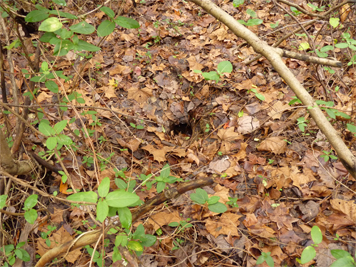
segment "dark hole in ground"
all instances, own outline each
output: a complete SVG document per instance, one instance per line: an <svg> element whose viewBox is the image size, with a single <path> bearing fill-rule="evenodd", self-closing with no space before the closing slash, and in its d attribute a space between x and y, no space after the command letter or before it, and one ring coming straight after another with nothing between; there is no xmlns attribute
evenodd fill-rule
<svg viewBox="0 0 356 267"><path fill-rule="evenodd" d="M177 124L172 126L172 128L171 128L175 136L181 134L191 136L192 134L192 130L191 125L187 123L182 123L184 124Z"/></svg>

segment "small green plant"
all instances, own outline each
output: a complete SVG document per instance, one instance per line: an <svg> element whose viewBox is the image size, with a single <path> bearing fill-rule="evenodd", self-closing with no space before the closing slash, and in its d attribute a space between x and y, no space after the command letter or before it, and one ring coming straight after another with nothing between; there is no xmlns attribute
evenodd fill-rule
<svg viewBox="0 0 356 267"><path fill-rule="evenodd" d="M279 21L277 21L277 22L273 24L274 23L270 23L270 27L273 29L278 27L279 25Z"/></svg>
<svg viewBox="0 0 356 267"><path fill-rule="evenodd" d="M168 224L171 227L177 227L177 234L184 231L184 230L193 226L190 222L189 224L190 218L186 219L188 220L182 220L179 222L172 222Z"/></svg>
<svg viewBox="0 0 356 267"><path fill-rule="evenodd" d="M236 198L228 197L229 201L225 203L227 204L234 208L238 208L239 207L237 203L238 198Z"/></svg>
<svg viewBox="0 0 356 267"><path fill-rule="evenodd" d="M258 259L257 258L256 264L263 264L261 263L266 262L269 267L274 267L274 262L272 257L270 256L271 252L266 252L268 253L262 252Z"/></svg>
<svg viewBox="0 0 356 267"><path fill-rule="evenodd" d="M156 21L154 22L153 23L154 27L157 28L161 25L161 22L160 21Z"/></svg>
<svg viewBox="0 0 356 267"><path fill-rule="evenodd" d="M293 96L292 100L288 103L290 106L291 106L296 103L301 104L302 104L301 100L296 96Z"/></svg>
<svg viewBox="0 0 356 267"><path fill-rule="evenodd" d="M11 148L12 147L14 142L12 136L10 136L6 138L6 141L9 147Z"/></svg>
<svg viewBox="0 0 356 267"><path fill-rule="evenodd" d="M268 159L268 164L273 164L274 160L272 159Z"/></svg>
<svg viewBox="0 0 356 267"><path fill-rule="evenodd" d="M262 94L258 93L256 89L254 88L251 89L246 92L249 93L251 92L255 94L256 98L257 98L262 101L266 100L265 99L265 98ZM256 87L255 85L254 87Z"/></svg>
<svg viewBox="0 0 356 267"><path fill-rule="evenodd" d="M97 251L93 251L95 250L88 245L87 245L83 248L86 248L89 255L92 256L94 252L93 261L94 262L100 267L102 267L103 257L104 255L105 257L105 251L102 252L104 253L100 253Z"/></svg>
<svg viewBox="0 0 356 267"><path fill-rule="evenodd" d="M301 255L301 258L296 260L300 263L303 264L304 264L312 260L316 255L316 251L314 247L318 246L322 241L322 234L320 228L317 226L313 226L311 230L311 236L314 243L310 246L307 246L303 251Z"/></svg>
<svg viewBox="0 0 356 267"><path fill-rule="evenodd" d="M25 262L29 262L31 259L30 255L29 254L26 250L21 248L22 247L27 243L25 242L21 242L17 244L16 249L15 246L13 244L5 245L6 246L0 248L1 253L2 252L5 251L5 255L6 257L8 262L4 262L4 263L3 267L8 267L13 265L14 263L15 265L16 257L17 257L23 261Z"/></svg>
<svg viewBox="0 0 356 267"><path fill-rule="evenodd" d="M333 155L333 151L331 150L329 151L323 150L324 155L320 155L320 157L324 158L324 161L327 162L328 162L330 158L336 160L338 159L338 157Z"/></svg>
<svg viewBox="0 0 356 267"><path fill-rule="evenodd" d="M348 115L335 109L330 108L334 106L334 102L333 101L329 101L327 102L322 100L318 100L317 99L316 104L318 104L321 110L325 110L327 114L328 114L330 118L335 119L336 119L337 116L346 119L350 119L352 118Z"/></svg>
<svg viewBox="0 0 356 267"><path fill-rule="evenodd" d="M88 165L86 166L91 167L92 165L93 163L94 165L94 160L92 156L83 156L83 160L82 163Z"/></svg>
<svg viewBox="0 0 356 267"><path fill-rule="evenodd" d="M207 205L209 210L213 212L219 213L223 213L227 211L227 207L223 204L219 202L220 197L219 196L215 196L209 197L206 191L202 189L198 188L197 190L196 188L196 192L191 194L190 197L192 201L198 204L206 206Z"/></svg>
<svg viewBox="0 0 356 267"><path fill-rule="evenodd" d="M66 172L61 171L57 172L62 176L61 179L62 183L66 183L66 182L68 178L66 174L64 173Z"/></svg>
<svg viewBox="0 0 356 267"><path fill-rule="evenodd" d="M45 239L45 242L48 247L52 246L51 245L51 242L49 238L48 239L49 235L53 232L52 231L56 230L56 227L54 226L50 226L50 225L46 228L49 230L45 232L41 232L40 236L41 236L42 239Z"/></svg>
<svg viewBox="0 0 356 267"><path fill-rule="evenodd" d="M239 8L239 6L244 4L244 0L233 0L233 6L237 8L238 6Z"/></svg>
<svg viewBox="0 0 356 267"><path fill-rule="evenodd" d="M302 12L298 10L298 9L294 7L290 7L291 11L293 12L295 16L297 16L301 14L302 14Z"/></svg>
<svg viewBox="0 0 356 267"><path fill-rule="evenodd" d="M336 241L338 241L340 237L336 232L336 237L333 239Z"/></svg>
<svg viewBox="0 0 356 267"><path fill-rule="evenodd" d="M101 144L107 141L104 136L100 136L98 139L99 143Z"/></svg>
<svg viewBox="0 0 356 267"><path fill-rule="evenodd" d="M287 142L287 144L291 145L292 143L286 139L283 139L283 141Z"/></svg>
<svg viewBox="0 0 356 267"><path fill-rule="evenodd" d="M305 131L305 127L306 127L308 122L309 121L305 120L305 117L301 117L297 119L297 124L300 130L303 132Z"/></svg>
<svg viewBox="0 0 356 267"><path fill-rule="evenodd" d="M140 130L144 129L144 125L143 124L137 125L133 123L130 123L130 126L136 129Z"/></svg>
<svg viewBox="0 0 356 267"><path fill-rule="evenodd" d="M223 73L231 73L233 69L233 67L230 61L223 61L218 64L217 71L205 72L203 72L199 70L194 70L195 73L200 73L205 79L206 80L213 80L217 83L219 82Z"/></svg>
<svg viewBox="0 0 356 267"><path fill-rule="evenodd" d="M49 121L45 120L41 120L40 124L39 125L39 131L43 134L48 137L46 141L46 145L49 150L53 150L55 148L59 149L65 145L71 145L73 142L71 138L66 135L62 134L61 133L67 125L67 120L63 120L55 124L53 128L50 125Z"/></svg>
<svg viewBox="0 0 356 267"><path fill-rule="evenodd" d="M323 12L325 8L325 6L318 7L310 3L306 4L311 8L312 8L313 11L316 12L314 11Z"/></svg>
<svg viewBox="0 0 356 267"><path fill-rule="evenodd" d="M257 17L257 13L254 10L248 9L247 8L246 13L252 17L252 19L250 19L246 22L243 20L239 20L237 21L243 25L248 26L254 26L259 25L263 23L263 21L262 19L258 19Z"/></svg>
<svg viewBox="0 0 356 267"><path fill-rule="evenodd" d="M205 129L204 132L207 133L210 131L210 125L208 123L205 125Z"/></svg>
<svg viewBox="0 0 356 267"><path fill-rule="evenodd" d="M30 196L25 200L23 209L25 210L25 215L24 213L25 220L31 224L33 224L36 220L38 216L37 212L35 209L31 209L37 204L38 200L38 195L34 194Z"/></svg>
<svg viewBox="0 0 356 267"><path fill-rule="evenodd" d="M185 241L184 239L176 238L173 242L174 248L173 246L172 251L176 250L180 248L180 244L181 246Z"/></svg>

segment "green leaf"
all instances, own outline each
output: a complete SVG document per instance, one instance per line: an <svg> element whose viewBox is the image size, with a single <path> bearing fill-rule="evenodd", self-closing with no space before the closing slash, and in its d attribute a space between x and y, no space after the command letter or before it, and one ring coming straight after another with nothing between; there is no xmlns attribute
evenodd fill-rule
<svg viewBox="0 0 356 267"><path fill-rule="evenodd" d="M227 207L223 204L219 202L208 206L209 210L216 213L223 213L227 211Z"/></svg>
<svg viewBox="0 0 356 267"><path fill-rule="evenodd" d="M116 261L121 261L122 259L122 257L117 247L115 246L113 249L112 260L114 264Z"/></svg>
<svg viewBox="0 0 356 267"><path fill-rule="evenodd" d="M199 204L203 205L207 202L209 198L207 192L205 190L198 188L197 188L195 193L192 193L190 196L191 200Z"/></svg>
<svg viewBox="0 0 356 267"><path fill-rule="evenodd" d="M26 242L21 242L17 244L16 247L17 249L20 248L26 244Z"/></svg>
<svg viewBox="0 0 356 267"><path fill-rule="evenodd" d="M54 129L50 126L48 121L44 120L40 122L39 127L39 131L46 136L56 135L55 134L55 133Z"/></svg>
<svg viewBox="0 0 356 267"><path fill-rule="evenodd" d="M330 25L334 28L336 28L339 24L340 19L338 18L330 18L329 21Z"/></svg>
<svg viewBox="0 0 356 267"><path fill-rule="evenodd" d="M333 249L335 250L331 250L331 252L332 256L336 258L337 259L345 258L348 257L352 257L349 252L339 249Z"/></svg>
<svg viewBox="0 0 356 267"><path fill-rule="evenodd" d="M98 193L100 197L106 197L110 189L110 179L109 177L105 177L101 182L98 188Z"/></svg>
<svg viewBox="0 0 356 267"><path fill-rule="evenodd" d="M137 252L143 251L143 246L141 245L142 244L136 241L129 241L127 247L128 245L128 248L134 251L139 251Z"/></svg>
<svg viewBox="0 0 356 267"><path fill-rule="evenodd" d="M356 133L356 126L352 124L347 124L347 128L350 132L355 133Z"/></svg>
<svg viewBox="0 0 356 267"><path fill-rule="evenodd" d="M45 82L45 86L52 92L54 93L58 93L59 91L58 85L53 81L49 80Z"/></svg>
<svg viewBox="0 0 356 267"><path fill-rule="evenodd" d="M169 177L170 173L170 168L169 164L167 164L164 166L163 167L160 174L161 177L165 178Z"/></svg>
<svg viewBox="0 0 356 267"><path fill-rule="evenodd" d="M55 147L56 149L56 147L58 143L58 138L55 136L51 137L49 137L46 141L46 145L49 150L53 150Z"/></svg>
<svg viewBox="0 0 356 267"><path fill-rule="evenodd" d="M146 247L149 247L154 245L157 239L157 237L153 235L147 234L146 235L140 238L141 244Z"/></svg>
<svg viewBox="0 0 356 267"><path fill-rule="evenodd" d="M326 109L326 112L332 119L336 119L336 116L333 110L331 109Z"/></svg>
<svg viewBox="0 0 356 267"><path fill-rule="evenodd" d="M305 42L301 43L300 44L298 50L306 50L310 48L310 47L309 43Z"/></svg>
<svg viewBox="0 0 356 267"><path fill-rule="evenodd" d="M301 13L298 9L294 7L290 7L291 11L295 14L294 15L298 16L297 15L301 14Z"/></svg>
<svg viewBox="0 0 356 267"><path fill-rule="evenodd" d="M278 27L279 23L279 22L278 20L275 24L271 23L270 24L271 28L273 29L277 27Z"/></svg>
<svg viewBox="0 0 356 267"><path fill-rule="evenodd" d="M111 21L107 20L104 20L99 26L97 30L99 38L100 37L107 36L113 32L115 28L115 23Z"/></svg>
<svg viewBox="0 0 356 267"><path fill-rule="evenodd" d="M268 253L262 252L258 259L257 258L256 264L262 264L265 260L267 264L270 267L274 267L274 262L272 257L270 256L271 252L266 252Z"/></svg>
<svg viewBox="0 0 356 267"><path fill-rule="evenodd" d="M72 35L74 39L73 32L66 29L67 28L62 28L58 30L55 33L61 37L63 39L67 39L71 37Z"/></svg>
<svg viewBox="0 0 356 267"><path fill-rule="evenodd" d="M122 208L118 208L118 213L120 220L121 223L123 227L129 230L131 226L132 222L132 214L130 210L126 207Z"/></svg>
<svg viewBox="0 0 356 267"><path fill-rule="evenodd" d="M48 17L49 16L47 11L45 10L34 10L32 11L26 15L25 20L27 22L38 22L47 19Z"/></svg>
<svg viewBox="0 0 356 267"><path fill-rule="evenodd" d="M323 58L329 57L328 56L328 54L327 53L319 52L319 51L317 48L315 51L318 57Z"/></svg>
<svg viewBox="0 0 356 267"><path fill-rule="evenodd" d="M15 248L13 244L8 244L10 245L5 245L4 247L5 251L5 255L8 256L11 254L14 249ZM3 247L1 247L1 251L3 251Z"/></svg>
<svg viewBox="0 0 356 267"><path fill-rule="evenodd" d="M57 137L57 142L62 145L71 145L73 143L72 139L68 136L63 134L59 134Z"/></svg>
<svg viewBox="0 0 356 267"><path fill-rule="evenodd" d="M6 204L7 196L9 195L1 195L0 198L0 208L2 209Z"/></svg>
<svg viewBox="0 0 356 267"><path fill-rule="evenodd" d="M247 9L246 12L247 14L254 18L258 16L257 15L255 11L250 9Z"/></svg>
<svg viewBox="0 0 356 267"><path fill-rule="evenodd" d="M326 52L334 50L334 47L330 45L328 45L323 47L319 50L322 52Z"/></svg>
<svg viewBox="0 0 356 267"><path fill-rule="evenodd" d="M319 227L315 225L316 226L313 226L311 230L311 234L312 240L313 240L315 244L320 244L322 241L323 237L321 231Z"/></svg>
<svg viewBox="0 0 356 267"><path fill-rule="evenodd" d="M330 265L330 267L355 267L355 263L353 258L350 256L342 258L341 258L337 260Z"/></svg>
<svg viewBox="0 0 356 267"><path fill-rule="evenodd" d="M301 263L304 264L312 260L313 260L316 255L316 252L314 248L315 247L309 246L305 248L302 253L301 258Z"/></svg>
<svg viewBox="0 0 356 267"><path fill-rule="evenodd" d="M123 190L127 189L127 183L121 179L119 178L115 178L115 185L120 189L125 189Z"/></svg>
<svg viewBox="0 0 356 267"><path fill-rule="evenodd" d="M244 0L233 0L233 5L234 7L238 7L243 4L244 4Z"/></svg>
<svg viewBox="0 0 356 267"><path fill-rule="evenodd" d="M78 17L69 13L60 11L58 12L59 16L70 19L78 19ZM55 11L56 16L57 14L57 10L52 10L54 11L49 11L50 14L53 14Z"/></svg>
<svg viewBox="0 0 356 267"><path fill-rule="evenodd" d="M217 69L219 73L231 73L233 69L233 67L230 61L223 61L219 63Z"/></svg>
<svg viewBox="0 0 356 267"><path fill-rule="evenodd" d="M17 249L16 248L15 253L19 258L25 262L27 262L31 260L31 258L28 252L24 249ZM16 253L20 252L21 254L21 256L20 256Z"/></svg>
<svg viewBox="0 0 356 267"><path fill-rule="evenodd" d="M165 189L166 183L161 181L157 183L157 188L156 186L157 193L160 193Z"/></svg>
<svg viewBox="0 0 356 267"><path fill-rule="evenodd" d="M125 234L121 233L117 235L115 241L115 246L123 246L123 247L127 245L128 239L128 238Z"/></svg>
<svg viewBox="0 0 356 267"><path fill-rule="evenodd" d="M91 192L81 192L73 194L67 197L68 200L76 201L80 202L84 202L97 203L97 198L98 200L97 194L95 192L89 191Z"/></svg>
<svg viewBox="0 0 356 267"><path fill-rule="evenodd" d="M81 21L81 22L71 26L69 29L74 32L82 34L90 34L94 32L95 31L95 27L91 25L85 21Z"/></svg>
<svg viewBox="0 0 356 267"><path fill-rule="evenodd" d="M109 206L116 207L120 208L127 207L133 204L139 200L139 198L136 194L121 190L117 190L113 192L111 192L109 193L106 198L107 202Z"/></svg>
<svg viewBox="0 0 356 267"><path fill-rule="evenodd" d="M97 217L96 217L98 221L103 222L107 217L109 211L109 207L106 201L107 200L100 199L98 202L97 209L96 214L97 212Z"/></svg>
<svg viewBox="0 0 356 267"><path fill-rule="evenodd" d="M99 9L111 18L114 18L115 14L113 10L108 7L104 6L105 7L102 7Z"/></svg>
<svg viewBox="0 0 356 267"><path fill-rule="evenodd" d="M24 215L26 221L30 223L31 224L33 224L36 220L38 216L36 210L32 209L31 209L27 211L26 211Z"/></svg>
<svg viewBox="0 0 356 267"><path fill-rule="evenodd" d="M244 24L247 26L254 26L259 25L263 23L263 20L261 19L250 19L247 21L248 22Z"/></svg>
<svg viewBox="0 0 356 267"><path fill-rule="evenodd" d="M172 222L167 225L171 227L176 227L180 225L180 223L178 222Z"/></svg>
<svg viewBox="0 0 356 267"><path fill-rule="evenodd" d="M139 24L136 20L129 18L120 16L115 19L115 23L122 27L130 29L137 28L141 27L140 26Z"/></svg>
<svg viewBox="0 0 356 267"><path fill-rule="evenodd" d="M68 5L66 4L65 0L53 0L54 3L60 6L64 6L63 7Z"/></svg>
<svg viewBox="0 0 356 267"><path fill-rule="evenodd" d="M44 21L41 24L38 29L40 30L38 31L53 32L61 28L62 28L63 24L57 19L59 18L51 17L49 18L48 18Z"/></svg>
<svg viewBox="0 0 356 267"><path fill-rule="evenodd" d="M133 235L132 238L135 239L139 239L145 235L145 233L144 226L141 224L139 224L136 229L136 230Z"/></svg>
<svg viewBox="0 0 356 267"><path fill-rule="evenodd" d="M209 72L203 72L202 75L206 80L212 80L216 81L217 84L220 81L220 77L217 72L213 71Z"/></svg>
<svg viewBox="0 0 356 267"><path fill-rule="evenodd" d="M17 249L14 251L14 252L17 257L21 259L23 255L21 250Z"/></svg>
<svg viewBox="0 0 356 267"><path fill-rule="evenodd" d="M86 51L95 52L100 50L100 48L94 45L88 43L82 40L79 40L78 43L79 44L75 47L77 51Z"/></svg>
<svg viewBox="0 0 356 267"><path fill-rule="evenodd" d="M341 48L348 48L349 45L346 43L339 43L334 45L336 46L335 47L343 49Z"/></svg>
<svg viewBox="0 0 356 267"><path fill-rule="evenodd" d="M67 124L67 120L63 120L55 124L55 126L53 128L57 134L59 134L63 131Z"/></svg>
<svg viewBox="0 0 356 267"><path fill-rule="evenodd" d="M210 197L207 203L210 205L214 204L218 202L220 198L219 196L214 196Z"/></svg>
<svg viewBox="0 0 356 267"><path fill-rule="evenodd" d="M28 210L32 208L37 204L38 200L38 195L34 194L30 196L25 200L24 204L24 208L22 209L27 210Z"/></svg>

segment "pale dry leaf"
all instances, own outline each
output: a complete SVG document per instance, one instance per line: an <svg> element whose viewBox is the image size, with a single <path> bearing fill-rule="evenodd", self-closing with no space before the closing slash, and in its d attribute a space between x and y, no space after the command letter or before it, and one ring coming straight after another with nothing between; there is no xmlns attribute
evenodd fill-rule
<svg viewBox="0 0 356 267"><path fill-rule="evenodd" d="M271 152L275 154L281 154L286 152L287 147L287 143L283 140L285 138L281 137L270 137L261 142L257 149L260 151L266 151Z"/></svg>
<svg viewBox="0 0 356 267"><path fill-rule="evenodd" d="M218 136L221 140L231 142L239 139L242 140L243 138L243 136L241 134L234 131L235 129L234 127L230 127L226 129L219 129L218 132Z"/></svg>
<svg viewBox="0 0 356 267"><path fill-rule="evenodd" d="M244 116L238 119L238 126L239 124L237 131L242 134L247 134L252 132L258 128L260 127L260 123L258 120L251 116Z"/></svg>

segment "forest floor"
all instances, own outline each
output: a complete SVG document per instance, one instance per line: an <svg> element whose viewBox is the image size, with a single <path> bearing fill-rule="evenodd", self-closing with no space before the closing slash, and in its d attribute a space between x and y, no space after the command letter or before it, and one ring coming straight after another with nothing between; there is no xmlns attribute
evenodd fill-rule
<svg viewBox="0 0 356 267"><path fill-rule="evenodd" d="M227 27L193 3L180 0L153 1L145 0L133 7L130 0L111 7L114 11L122 10L122 15L136 20L141 24L139 29L126 29L119 27L98 45L102 38L95 35L88 36L86 41L102 48L84 65L72 54L56 59L48 50L47 59L55 60L54 69L75 77L80 69L78 87L74 90L84 98L86 109L78 108L79 112L86 112L81 118L90 132L95 152L88 142L76 141L80 148L72 153L61 151L62 160L71 177L71 182L76 189L84 191L97 188L96 171L100 180L107 176L113 181L119 177L140 185L142 175L157 174L169 163L171 175L184 181L212 177L215 184L202 187L210 196L219 196L227 211L220 214L194 203L190 197L194 189L153 209L133 224L134 228L143 223L146 233L158 236L158 241L138 258L137 266L257 266L256 261L264 253L270 253L275 266L330 266L335 259L329 249L340 249L356 255L355 201L356 182L335 155L333 148L308 114L308 109L295 101L295 95L265 58L260 58L248 65L244 63L257 55L242 39L235 36ZM314 98L325 106L332 102L332 112L342 112L351 117L347 119L338 116L329 118L352 151L356 151L354 135L347 129L346 123L353 124L355 116L353 111L356 73L353 65L347 66L351 56L341 49L336 48L328 53L344 64L342 69L332 69L293 59L284 59L285 63ZM75 238L74 232L86 232L94 226L91 217L85 211L55 201L45 203L52 214L40 214L41 225L29 237L34 254L42 255L51 248ZM270 1L256 0L234 7L232 2L219 0L215 3L235 18L246 21L254 15L264 23L248 28L271 46L301 25L284 12L294 13L283 3L284 11ZM344 28L329 29L322 20L305 28L315 47L333 46L334 38L342 42L342 33L354 31L355 13L353 9L344 20ZM56 124L60 119L69 120L77 116L73 108L59 114L56 105L58 96L42 86L36 97L37 104L42 106L50 121ZM317 253L312 261L303 265L297 262L303 250L313 243L311 232L312 226L319 226L324 237L315 249ZM47 181L41 180L37 186L50 193L58 191L58 197L67 197L68 186L58 174L53 173ZM307 35L302 31L284 40L278 47L309 55L312 49L301 50L301 44L308 43ZM87 266L91 259L87 248L67 254L65 266ZM22 232L26 223L23 217L9 216L3 220L4 230L12 227L11 234L15 240ZM229 61L233 67L232 73L222 73L218 81L206 80L197 70L206 73L217 70L219 62ZM26 149L38 153L45 150L42 140L29 129L24 136ZM86 16L86 22L97 27L106 16L104 12L98 10ZM145 202L157 195L156 184L145 190L135 191ZM26 59L17 53L14 57L15 68L19 71L27 66ZM122 266L111 261L112 245L106 247L105 266ZM312 17L302 13L294 17L302 25ZM87 12L96 7L90 1L82 7L82 12ZM297 1L299 6L312 12L306 1ZM79 12L75 7L70 5L62 9L67 12ZM19 89L25 85L24 78L18 76ZM80 123L78 119L73 125L80 130ZM174 189L178 182L168 185ZM40 233L48 232L44 239ZM324 108L326 116L331 111ZM97 160L99 169L93 167ZM62 261L54 266L64 266ZM259 266L268 266L266 261ZM71 137L71 132L64 130Z"/></svg>

